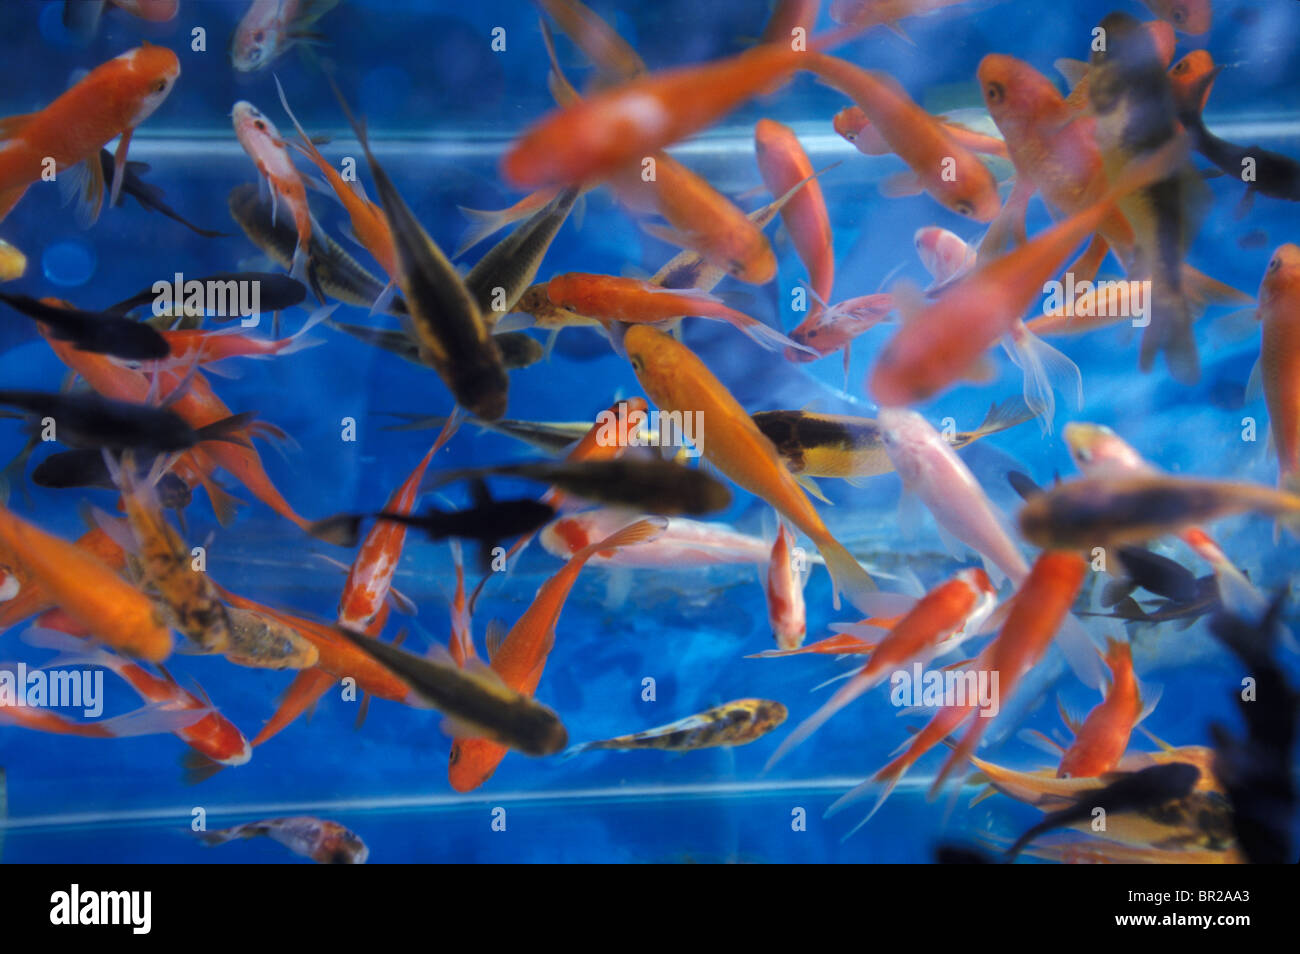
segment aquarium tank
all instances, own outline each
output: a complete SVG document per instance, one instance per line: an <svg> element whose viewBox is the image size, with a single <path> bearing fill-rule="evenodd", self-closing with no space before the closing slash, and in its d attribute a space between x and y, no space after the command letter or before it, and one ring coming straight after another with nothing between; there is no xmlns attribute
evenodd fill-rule
<svg viewBox="0 0 1300 954"><path fill-rule="evenodd" d="M957 855L1028 863L1235 863L1295 859L1294 741L1300 484L1300 3L1221 0L830 0L444 2L440 0L70 0L0 6L0 443L0 858L9 863L657 862L926 863Z"/></svg>

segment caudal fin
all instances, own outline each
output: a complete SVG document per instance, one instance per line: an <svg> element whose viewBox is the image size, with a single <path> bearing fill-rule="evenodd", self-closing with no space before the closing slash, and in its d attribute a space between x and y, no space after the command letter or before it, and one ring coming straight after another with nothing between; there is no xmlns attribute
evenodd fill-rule
<svg viewBox="0 0 1300 954"><path fill-rule="evenodd" d="M1007 349L1014 363L1022 369L1024 375L1023 394L1026 405L1039 418L1044 434L1051 434L1055 410L1055 391L1059 390L1069 399L1076 409L1082 406L1083 400L1082 376L1078 367L1070 358L1031 332L1021 324L1009 335Z"/></svg>
<svg viewBox="0 0 1300 954"><path fill-rule="evenodd" d="M879 590L872 578L843 545L829 536L817 545L832 579L834 608L839 609L839 596L842 591L857 609L867 615L872 615L870 596Z"/></svg>

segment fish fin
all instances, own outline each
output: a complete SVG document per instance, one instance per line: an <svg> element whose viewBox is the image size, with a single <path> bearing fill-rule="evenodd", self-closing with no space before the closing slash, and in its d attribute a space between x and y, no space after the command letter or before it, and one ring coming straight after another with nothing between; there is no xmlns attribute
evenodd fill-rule
<svg viewBox="0 0 1300 954"><path fill-rule="evenodd" d="M390 604L399 612L407 616L418 616L418 606L413 600L394 587L390 586L386 597Z"/></svg>
<svg viewBox="0 0 1300 954"><path fill-rule="evenodd" d="M196 750L191 749L181 755L180 762L182 769L182 782L186 785L196 785L212 777L227 767ZM217 840L205 841L204 844L218 844L228 839L220 832L200 833L200 837L209 836L219 836Z"/></svg>
<svg viewBox="0 0 1300 954"><path fill-rule="evenodd" d="M1088 63L1077 59L1069 58L1058 58L1053 62L1053 66L1062 76L1066 81L1068 87L1071 91L1080 83L1087 74L1090 68Z"/></svg>
<svg viewBox="0 0 1300 954"><path fill-rule="evenodd" d="M363 727L367 717L372 697L370 693L367 692L362 695L358 709L358 713L354 722L354 731L360 731Z"/></svg>
<svg viewBox="0 0 1300 954"><path fill-rule="evenodd" d="M121 188L125 178L128 150L134 131L134 126L122 132L119 138L118 145L114 153L113 172L112 181L109 192L109 203L110 207L118 204Z"/></svg>
<svg viewBox="0 0 1300 954"><path fill-rule="evenodd" d="M200 481L201 485L207 494L217 520L222 527L229 527L234 521L236 509L245 503L227 491L219 485L209 476L203 476Z"/></svg>
<svg viewBox="0 0 1300 954"><path fill-rule="evenodd" d="M398 291L398 287L395 281L390 279L373 303L370 310L371 315L378 313L386 313L391 305Z"/></svg>
<svg viewBox="0 0 1300 954"><path fill-rule="evenodd" d="M96 722L97 726L104 729L115 738L174 733L186 728L205 718L214 711L209 707L187 708L176 708L169 701L146 705L128 713Z"/></svg>
<svg viewBox="0 0 1300 954"><path fill-rule="evenodd" d="M1232 344L1252 338L1259 332L1259 316L1256 307L1246 307L1218 316L1209 324L1209 337L1212 345L1220 343Z"/></svg>
<svg viewBox="0 0 1300 954"><path fill-rule="evenodd" d="M796 475L795 480L805 491L817 499L829 505L833 505L833 502L827 497L813 478L802 475Z"/></svg>
<svg viewBox="0 0 1300 954"><path fill-rule="evenodd" d="M125 518L116 517L95 506L91 511L95 525L105 533L109 538L126 552L137 556L140 551L140 545Z"/></svg>
<svg viewBox="0 0 1300 954"><path fill-rule="evenodd" d="M834 608L838 609L840 592L844 593L852 604L863 612L870 614L864 607L866 599L877 591L877 587L871 577L846 548L836 540L828 535L825 540L817 542L818 548L825 561L826 568L832 579Z"/></svg>
<svg viewBox="0 0 1300 954"><path fill-rule="evenodd" d="M641 222L638 227L648 235L677 248L689 250L693 249L691 239L669 226L645 222Z"/></svg>
<svg viewBox="0 0 1300 954"><path fill-rule="evenodd" d="M88 229L96 223L102 210L104 194L104 176L99 154L95 155L69 168L57 177L58 187L63 206L76 201L75 218L79 228Z"/></svg>
<svg viewBox="0 0 1300 954"><path fill-rule="evenodd" d="M339 305L335 303L315 310L301 328L290 339L291 343L276 353L280 356L285 356L320 345L325 343L323 339L310 339L305 337L310 330L330 318Z"/></svg>
<svg viewBox="0 0 1300 954"><path fill-rule="evenodd" d="M1039 730L1025 729L1017 733L1017 737L1022 741L1058 759L1065 753L1065 747Z"/></svg>
<svg viewBox="0 0 1300 954"><path fill-rule="evenodd" d="M1097 649L1087 630L1074 614L1066 616L1057 633L1056 640L1072 670L1085 685L1095 689L1101 686L1104 675Z"/></svg>
<svg viewBox="0 0 1300 954"><path fill-rule="evenodd" d="M1179 288L1174 288L1157 276L1151 278L1149 309L1149 324L1144 330L1138 364L1143 371L1150 371L1157 355L1163 353L1171 376L1180 383L1189 386L1198 383L1200 376L1199 357L1192 327L1192 317L1186 297Z"/></svg>
<svg viewBox="0 0 1300 954"><path fill-rule="evenodd" d="M1076 409L1083 406L1083 386L1081 373L1077 365L1067 356L1030 331L1022 323L1003 340L1011 360L1024 372L1024 402L1040 420L1044 434L1051 434L1055 408L1055 390L1059 390L1072 401Z"/></svg>
<svg viewBox="0 0 1300 954"><path fill-rule="evenodd" d="M900 494L898 506L898 520L900 533L906 540L914 540L919 533L923 517L923 506L917 494L904 486Z"/></svg>
<svg viewBox="0 0 1300 954"><path fill-rule="evenodd" d="M1057 707L1058 713L1063 723L1070 731L1073 735L1077 737L1081 725L1080 721L1076 715L1069 711L1061 697L1057 695Z"/></svg>
<svg viewBox="0 0 1300 954"><path fill-rule="evenodd" d="M1254 363L1245 386L1244 398L1247 403L1257 401L1263 397L1263 383L1262 360L1263 356L1262 351Z"/></svg>
<svg viewBox="0 0 1300 954"><path fill-rule="evenodd" d="M501 620L493 619L488 624L485 639L486 652L489 663L494 659L497 652L508 634Z"/></svg>
<svg viewBox="0 0 1300 954"><path fill-rule="evenodd" d="M881 195L888 198L895 198L919 195L924 191L920 180L915 172L909 170L889 175L878 184L878 190Z"/></svg>
<svg viewBox="0 0 1300 954"><path fill-rule="evenodd" d="M1158 737L1142 726L1138 724L1137 728L1141 732L1151 741L1159 747L1164 752L1171 752L1175 750L1174 746Z"/></svg>
<svg viewBox="0 0 1300 954"><path fill-rule="evenodd" d="M457 258L492 235L524 217L526 213L515 211L513 207L501 210L482 210L458 206L461 213L469 220L469 224L453 254L452 258Z"/></svg>
<svg viewBox="0 0 1300 954"><path fill-rule="evenodd" d="M1217 280L1184 263L1181 269L1181 284L1193 320L1199 317L1208 307L1224 305L1255 305L1255 299L1232 286Z"/></svg>
<svg viewBox="0 0 1300 954"><path fill-rule="evenodd" d="M1008 429L1034 417L1035 413L1021 396L1013 396L999 403L992 404L986 416L971 436L971 441Z"/></svg>
<svg viewBox="0 0 1300 954"><path fill-rule="evenodd" d="M200 442L219 441L234 444L251 449L253 445L245 433L241 433L250 427L257 412L250 411L232 415L194 430Z"/></svg>
<svg viewBox="0 0 1300 954"><path fill-rule="evenodd" d="M594 554L652 541L658 537L668 528L669 522L666 517L648 517L624 527L602 540L586 546L576 553L571 559L586 559Z"/></svg>

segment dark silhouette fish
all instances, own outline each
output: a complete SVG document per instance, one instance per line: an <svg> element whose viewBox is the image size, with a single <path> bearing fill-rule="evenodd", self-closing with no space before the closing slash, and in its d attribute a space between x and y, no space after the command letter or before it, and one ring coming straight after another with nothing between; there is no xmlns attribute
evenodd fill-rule
<svg viewBox="0 0 1300 954"><path fill-rule="evenodd" d="M97 313L47 304L33 297L0 292L0 300L16 311L45 325L53 339L72 343L78 350L95 353L130 361L158 360L170 356L170 347L166 339L149 325L131 320L112 312Z"/></svg>
<svg viewBox="0 0 1300 954"><path fill-rule="evenodd" d="M51 489L92 488L117 489L101 450L92 448L85 448L57 452L45 458L31 471L30 478L35 485ZM192 496L191 489L180 477L170 471L161 475L154 489L163 508L181 510L188 506ZM137 477L143 479L149 472L151 465L143 461L137 471Z"/></svg>
<svg viewBox="0 0 1300 954"><path fill-rule="evenodd" d="M150 170L148 164L135 161L128 161L123 171L121 194L133 197L141 207L157 212L183 225L198 235L209 238L230 237L231 233L199 228L178 214L164 199L164 192L160 187L144 182L140 175ZM99 159L105 182L112 182L114 173L114 156L106 149L100 149ZM123 204L120 195L117 205Z"/></svg>
<svg viewBox="0 0 1300 954"><path fill-rule="evenodd" d="M196 281L206 286L210 283L257 283L260 307L264 311L277 312L302 303L307 298L307 289L302 283L286 275L267 272L225 272L194 278L186 277L185 282ZM123 315L139 307L152 304L160 297L152 285L104 310L108 313ZM218 323L231 320L236 316L211 316ZM170 276L164 279L170 285L174 279ZM179 310L184 303L176 303L175 307Z"/></svg>

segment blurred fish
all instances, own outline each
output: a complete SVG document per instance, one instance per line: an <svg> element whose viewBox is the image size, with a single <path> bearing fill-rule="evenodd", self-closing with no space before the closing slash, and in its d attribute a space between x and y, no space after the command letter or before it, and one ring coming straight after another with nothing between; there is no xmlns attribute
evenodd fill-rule
<svg viewBox="0 0 1300 954"><path fill-rule="evenodd" d="M886 450L879 423L874 419L840 415L825 415L806 411L776 410L759 412L752 415L755 424L771 440L793 474L806 478L829 477L852 479L888 473L895 469ZM984 437L1000 432L1032 418L1032 413L1021 398L1015 397L991 406L979 428L969 432L944 432L944 438L955 450Z"/></svg>
<svg viewBox="0 0 1300 954"><path fill-rule="evenodd" d="M286 143L274 123L250 102L241 100L234 105L231 114L233 127L240 145L256 166L262 184L268 189L272 202L272 221L276 220L279 204L284 204L296 228L297 240L289 270L292 277L301 280L306 278L307 259L310 253L313 223L304 183L288 152Z"/></svg>
<svg viewBox="0 0 1300 954"><path fill-rule="evenodd" d="M1151 474L1126 477L1088 478L1066 482L1029 500L1020 511L1019 523L1022 534L1034 545L1060 547L1108 546L1142 542L1198 524L1234 514L1256 512L1276 515L1290 527L1300 512L1300 496L1253 484Z"/></svg>
<svg viewBox="0 0 1300 954"><path fill-rule="evenodd" d="M894 152L860 106L844 107L833 117L832 124L834 131L865 155L878 156ZM981 132L947 116L934 116L935 120L946 134L971 152L995 156L1004 159L1008 158L1007 145L1001 138Z"/></svg>
<svg viewBox="0 0 1300 954"><path fill-rule="evenodd" d="M480 663L460 669L448 654L444 661L418 656L339 626L337 631L408 684L418 698L447 717L446 732L458 738L485 739L532 756L551 755L563 749L567 741L567 733L555 712L524 694L507 686L495 672Z"/></svg>
<svg viewBox="0 0 1300 954"><path fill-rule="evenodd" d="M466 479L480 479L487 476L515 477L549 484L567 494L595 503L633 508L668 516L687 515L698 516L724 509L731 503L731 493L727 487L701 469L693 469L661 458L616 458L555 461L539 461L446 471L436 475L427 485L435 487Z"/></svg>
<svg viewBox="0 0 1300 954"><path fill-rule="evenodd" d="M1300 278L1300 245L1286 244L1277 249L1270 261L1259 290L1259 316L1262 326L1260 354L1257 370L1268 408L1271 432L1279 463L1278 487L1300 494L1300 350Z"/></svg>
<svg viewBox="0 0 1300 954"><path fill-rule="evenodd" d="M305 669L316 665L320 656L317 648L293 629L272 617L249 610L238 608L226 608L228 623L228 643L222 654L231 662L246 667L268 669Z"/></svg>
<svg viewBox="0 0 1300 954"><path fill-rule="evenodd" d="M229 828L197 833L197 837L206 846L220 845L233 840L265 836L283 845L296 854L309 858L319 864L364 864L368 858L369 849L359 836L336 822L304 816L297 816L246 823Z"/></svg>
<svg viewBox="0 0 1300 954"><path fill-rule="evenodd" d="M260 304L265 311L280 311L301 303L306 299L307 289L300 281L277 273L251 272L224 272L186 280L187 286L191 280L207 288L217 284L227 287L234 287L230 283L257 284ZM125 314L140 306L152 304L158 301L160 293L151 286L105 309L108 314ZM232 316L215 316L217 322L231 320Z"/></svg>
<svg viewBox="0 0 1300 954"><path fill-rule="evenodd" d="M576 187L563 192L499 242L480 259L465 277L465 285L474 297L485 320L490 325L514 309L520 298L532 283L552 242L565 221L578 195Z"/></svg>
<svg viewBox="0 0 1300 954"><path fill-rule="evenodd" d="M64 27L83 41L90 41L98 31L101 17L108 3L145 21L158 23L170 21L176 17L179 11L179 0L63 0L62 22Z"/></svg>
<svg viewBox="0 0 1300 954"><path fill-rule="evenodd" d="M807 567L796 566L793 535L784 522L780 520L764 582L769 624L779 648L785 650L797 649L802 643L807 631L806 610L803 591Z"/></svg>
<svg viewBox="0 0 1300 954"><path fill-rule="evenodd" d="M57 452L48 456L31 471L30 478L35 485L53 489L65 489L87 487L117 489L101 450L95 447ZM175 473L168 471L159 477L155 490L161 504L165 509L182 510L189 505L192 495L190 487ZM146 476L151 464L141 463L136 476Z"/></svg>
<svg viewBox="0 0 1300 954"><path fill-rule="evenodd" d="M0 293L0 300L19 313L43 323L53 337L70 342L79 349L131 361L155 360L168 357L171 353L168 341L157 331L146 324L127 319L110 312L100 313L57 307L29 296Z"/></svg>
<svg viewBox="0 0 1300 954"><path fill-rule="evenodd" d="M1193 146L1227 176L1243 181L1247 188L1240 207L1243 213L1250 208L1255 193L1300 203L1300 160L1254 145L1243 147L1227 141L1211 133L1205 126L1197 106L1203 103L1215 73L1202 76L1190 93L1190 101L1181 105L1179 119L1190 135Z"/></svg>
<svg viewBox="0 0 1300 954"><path fill-rule="evenodd" d="M142 162L128 161L123 168L121 189L122 193L133 198L143 209L155 211L183 225L195 233L206 238L229 237L230 233L199 228L181 216L165 201L163 189L143 181L142 174L149 171L149 165ZM111 179L115 162L113 154L105 149L101 149L99 155L103 179Z"/></svg>
<svg viewBox="0 0 1300 954"><path fill-rule="evenodd" d="M1194 35L1204 34L1210 30L1212 16L1210 0L1143 0L1144 4L1155 14L1173 25L1179 32Z"/></svg>
<svg viewBox="0 0 1300 954"><path fill-rule="evenodd" d="M27 258L19 249L0 238L0 282L12 281L22 277L26 270Z"/></svg>
<svg viewBox="0 0 1300 954"><path fill-rule="evenodd" d="M619 750L630 751L648 749L680 752L719 747L731 747L748 744L765 735L783 723L787 717L787 708L779 702L753 698L734 700L663 726L609 739L584 743L569 749L566 755L570 756L593 750Z"/></svg>
<svg viewBox="0 0 1300 954"><path fill-rule="evenodd" d="M1093 820L1095 809L1103 809L1107 818L1125 814L1157 812L1169 803L1183 799L1191 793L1201 774L1197 766L1176 762L1146 768L1120 777L1103 788L1090 791L1072 806L1049 814L1019 837L1006 851L1006 860L1013 861L1029 843L1039 836L1055 829Z"/></svg>
<svg viewBox="0 0 1300 954"><path fill-rule="evenodd" d="M316 43L322 40L322 35L312 30L316 22L338 4L340 0L253 0L232 35L230 51L232 65L239 72L250 72L262 69L297 43Z"/></svg>
<svg viewBox="0 0 1300 954"><path fill-rule="evenodd" d="M1134 673L1131 646L1126 642L1108 639L1104 657L1111 674L1110 686L1102 702L1096 706L1076 729L1074 741L1063 754L1057 773L1060 778L1091 777L1101 776L1113 770L1126 751L1133 728L1141 720L1151 700L1143 698L1142 689Z"/></svg>
<svg viewBox="0 0 1300 954"><path fill-rule="evenodd" d="M674 517L669 519L667 528L651 541L626 550L595 553L592 558L592 564L601 565L680 570L716 565L745 564L766 565L770 558L771 544L760 537L744 534L727 524ZM540 538L543 547L554 556L566 559L583 548L604 538L632 519L625 510L612 508L591 510L559 517L542 530ZM808 554L809 564L820 561L816 554Z"/></svg>
<svg viewBox="0 0 1300 954"><path fill-rule="evenodd" d="M97 215L103 199L104 177L99 156L100 149L113 138L118 137L109 202L115 205L122 185L128 148L134 131L166 99L180 72L179 60L171 50L146 43L94 68L45 108L33 113L16 115L0 119L0 221L6 217L32 183L40 179L50 159L63 177L78 177L84 219Z"/></svg>

